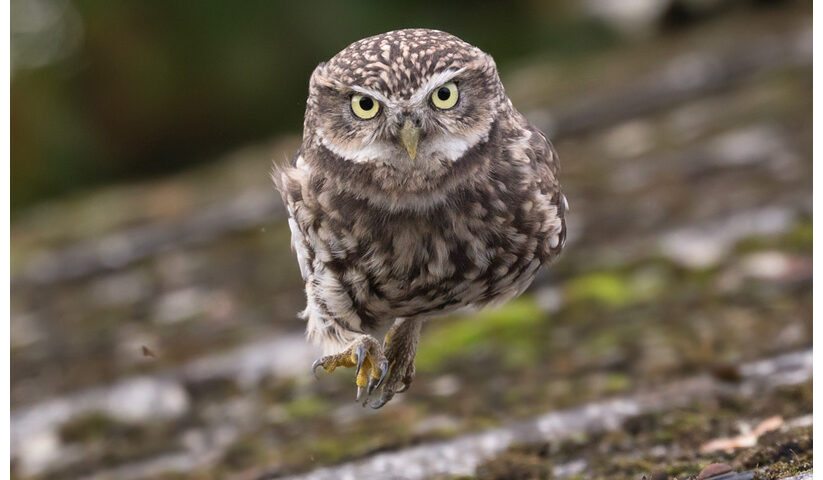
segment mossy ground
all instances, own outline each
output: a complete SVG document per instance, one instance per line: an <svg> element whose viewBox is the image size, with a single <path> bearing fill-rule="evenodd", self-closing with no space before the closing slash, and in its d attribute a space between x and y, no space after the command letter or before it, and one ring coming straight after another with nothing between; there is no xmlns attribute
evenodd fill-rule
<svg viewBox="0 0 823 480"><path fill-rule="evenodd" d="M129 424L95 414L72 419L56 432L66 457L76 453L80 460L33 478L68 479L152 460L161 454L186 452L192 443L227 442L191 471L166 475L168 479L275 478L529 418L545 412L661 386L692 375L709 374L734 383L741 363L811 347L812 320L811 119L810 67L771 69L733 87L580 136L559 139L562 184L571 203L569 244L561 257L525 296L496 310L434 320L425 327L417 358L418 374L411 389L377 412L355 404L352 374L341 370L311 381L307 366L291 378L267 376L252 382L230 376L181 381L192 405L175 421ZM135 374L166 375L170 369L264 337L297 334L304 326L295 316L305 301L285 224L270 224L145 259L120 270L65 283L15 286L12 291L12 405L16 408ZM631 419L620 430L534 445L517 445L478 468L476 478L548 478L574 461L586 462L578 478L636 479L662 472L680 479L692 477L707 463L726 460L739 469L756 469L762 478L775 478L808 468L811 460L811 431L801 428L764 435L757 446L727 454L695 454L702 442L739 433L739 426L778 414L788 420L811 413L811 387L808 383L755 397L723 396ZM624 86L676 59L747 43L750 38L778 38L810 27L804 2L792 2L774 10L741 9L689 29L660 36L654 45L625 42L604 55L560 64L537 57L503 78L516 105L526 111ZM43 250L156 221L174 222L199 209L215 190L224 199L251 188L268 189L269 154L227 160L207 171L178 177L152 187L116 189L37 210L13 225L12 259L17 273ZM772 209L787 213L785 223L765 233L756 231L732 239L712 262L698 267L678 260L660 249L659 239L673 231L732 216L757 214ZM739 165L716 159L730 143L752 154L733 158ZM294 151L296 139L283 140L278 155ZM704 240L717 247L717 232L708 230ZM157 356L142 356L140 345L149 345ZM122 214L106 215L105 204Z"/></svg>
<svg viewBox="0 0 823 480"><path fill-rule="evenodd" d="M530 445L514 445L502 454L482 464L477 470L476 480L531 480L555 478L553 467L583 461L585 471L568 478L624 479L653 478L692 479L709 463L727 463L738 471L756 470L758 479L773 479L810 470L812 466L812 426L788 427L759 437L757 445L728 452L699 453L701 445L717 438L738 435L742 422L756 423L769 416L780 415L787 419L806 414L812 410L812 386L809 382L801 385L781 388L761 397L722 396L708 401L696 402L683 409L641 415L626 420L620 430L579 437L571 440Z"/></svg>

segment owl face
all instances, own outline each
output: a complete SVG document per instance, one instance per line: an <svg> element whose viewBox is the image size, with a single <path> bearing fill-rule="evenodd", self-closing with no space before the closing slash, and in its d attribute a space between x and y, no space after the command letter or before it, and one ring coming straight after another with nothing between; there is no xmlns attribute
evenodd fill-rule
<svg viewBox="0 0 823 480"><path fill-rule="evenodd" d="M343 161L384 167L399 171L414 171L434 166L445 167L458 161L469 149L486 140L500 106L505 98L494 62L489 55L449 34L432 30L415 29L395 31L361 40L349 46L326 63L319 65L312 76L304 133Z"/></svg>

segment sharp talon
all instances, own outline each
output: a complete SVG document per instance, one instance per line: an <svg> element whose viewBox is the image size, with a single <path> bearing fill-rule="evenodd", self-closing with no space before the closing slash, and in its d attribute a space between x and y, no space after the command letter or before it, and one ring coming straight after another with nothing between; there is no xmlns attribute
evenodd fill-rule
<svg viewBox="0 0 823 480"><path fill-rule="evenodd" d="M365 356L365 350L362 345L358 345L355 350L355 353L357 357L357 364L355 374L356 378L359 374L363 364Z"/></svg>
<svg viewBox="0 0 823 480"><path fill-rule="evenodd" d="M323 357L321 357L314 361L311 368L312 373L315 379L319 379L319 378L316 371L318 367L322 365L323 361Z"/></svg>
<svg viewBox="0 0 823 480"><path fill-rule="evenodd" d="M368 391L370 396L380 385L381 380L377 378L373 377L369 378L369 389Z"/></svg>
<svg viewBox="0 0 823 480"><path fill-rule="evenodd" d="M358 386L357 389L356 401L360 401L362 396L363 390L363 388Z"/></svg>
<svg viewBox="0 0 823 480"><path fill-rule="evenodd" d="M384 360L381 364L381 370L382 372L379 380L375 386L374 385L374 389L378 389L383 383L387 377L389 369L389 365L387 360Z"/></svg>
<svg viewBox="0 0 823 480"><path fill-rule="evenodd" d="M384 396L377 400L377 401L370 404L371 409L378 409L385 405L389 400L391 398L387 398Z"/></svg>

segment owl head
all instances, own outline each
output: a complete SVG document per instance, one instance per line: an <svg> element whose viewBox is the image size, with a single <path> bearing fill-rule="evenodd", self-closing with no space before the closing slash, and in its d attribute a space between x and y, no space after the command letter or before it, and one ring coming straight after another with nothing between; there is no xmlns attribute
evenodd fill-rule
<svg viewBox="0 0 823 480"><path fill-rule="evenodd" d="M312 74L304 128L304 146L308 141L331 153L337 161L377 169L384 168L406 179L447 170L475 146L487 141L498 110L507 101L493 59L481 50L445 32L425 29L407 29L390 32L360 40L350 45L327 62L320 64Z"/></svg>

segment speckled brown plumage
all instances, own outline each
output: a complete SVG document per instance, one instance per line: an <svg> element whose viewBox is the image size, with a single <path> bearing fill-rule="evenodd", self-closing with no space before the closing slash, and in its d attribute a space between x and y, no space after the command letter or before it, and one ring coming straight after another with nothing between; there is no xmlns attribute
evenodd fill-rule
<svg viewBox="0 0 823 480"><path fill-rule="evenodd" d="M311 78L302 145L289 166L276 167L273 177L288 209L294 245L306 284L308 337L333 352L351 352L351 358L359 361L357 386L382 389L377 407L410 385L420 320L466 307L478 307L516 297L531 283L539 267L554 258L564 246L566 202L557 179L557 156L545 136L526 121L507 99L491 56L453 36L439 31L416 29L391 32L355 42L315 70ZM380 112L366 121L353 113L352 95L366 95L379 105ZM431 93L452 81L460 93L455 106L439 110ZM385 322L398 319L379 352L365 336ZM416 154L400 141L404 130L414 130L420 141ZM330 356L317 361L328 370L344 365ZM388 355L384 366L383 351L405 353Z"/></svg>

